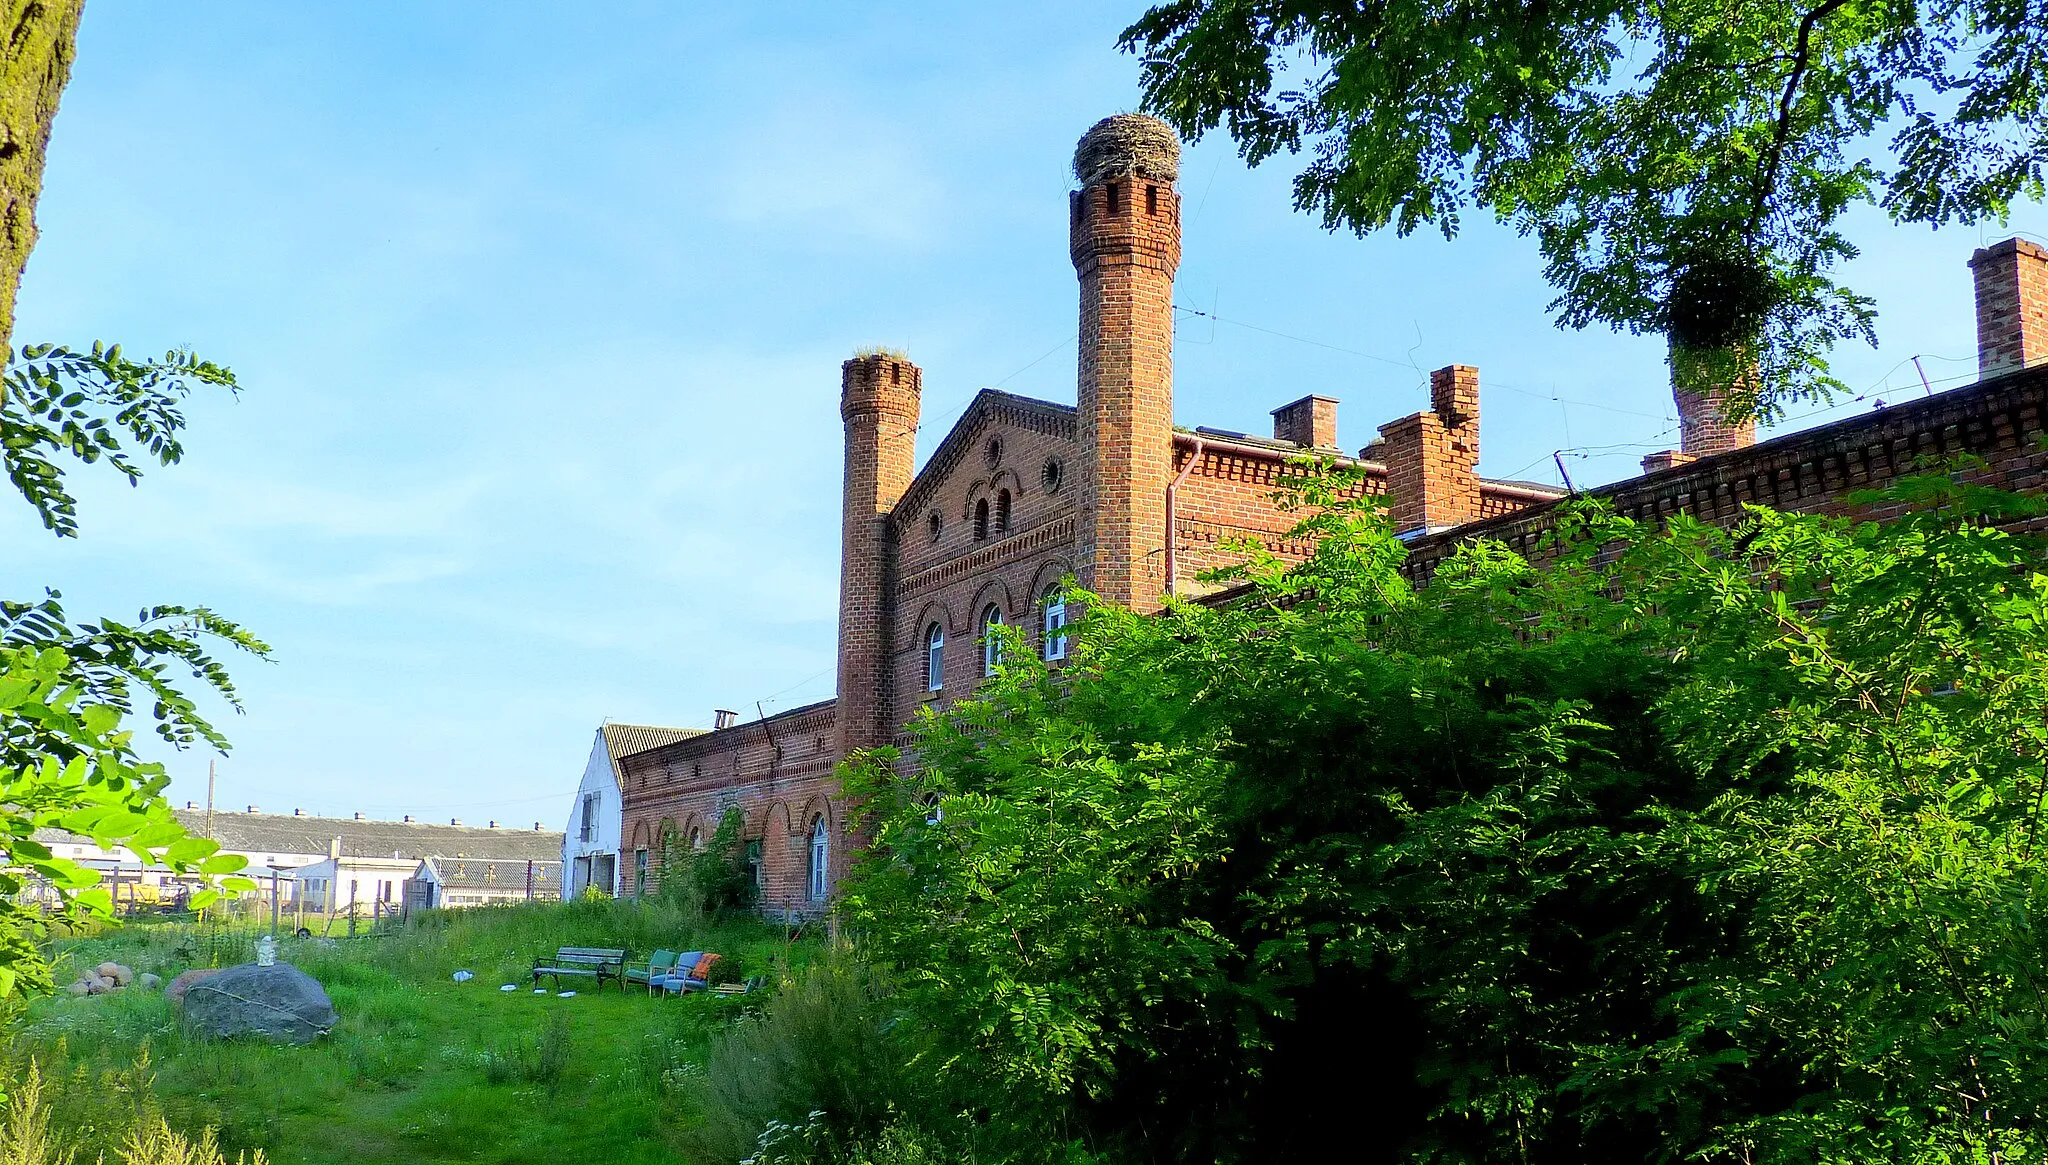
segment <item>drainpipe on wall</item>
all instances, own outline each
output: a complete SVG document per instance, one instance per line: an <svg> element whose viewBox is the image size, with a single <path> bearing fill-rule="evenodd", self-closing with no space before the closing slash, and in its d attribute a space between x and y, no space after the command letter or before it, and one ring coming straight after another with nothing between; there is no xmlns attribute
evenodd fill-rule
<svg viewBox="0 0 2048 1165"><path fill-rule="evenodd" d="M1177 498L1178 490L1202 459L1205 448L1203 440L1198 436L1193 438L1193 449L1190 459L1169 485L1166 492L1165 513L1166 538L1165 555L1165 590L1168 595L1177 595Z"/></svg>

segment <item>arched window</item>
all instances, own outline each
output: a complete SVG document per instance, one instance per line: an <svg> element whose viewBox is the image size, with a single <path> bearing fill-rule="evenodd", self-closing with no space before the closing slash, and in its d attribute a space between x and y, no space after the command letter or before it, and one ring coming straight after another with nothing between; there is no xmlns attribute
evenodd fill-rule
<svg viewBox="0 0 2048 1165"><path fill-rule="evenodd" d="M702 851L705 847L705 841L701 828L693 826L689 832L688 841L689 848L693 851Z"/></svg>
<svg viewBox="0 0 2048 1165"><path fill-rule="evenodd" d="M1006 533L1010 526L1012 505L1010 492L1006 489L998 491L994 516L995 529L997 533Z"/></svg>
<svg viewBox="0 0 2048 1165"><path fill-rule="evenodd" d="M981 618L981 635L983 676L993 675L1002 662L1002 641L997 629L1005 622L999 605L991 604L984 609Z"/></svg>
<svg viewBox="0 0 2048 1165"><path fill-rule="evenodd" d="M973 514L973 536L976 541L986 540L989 535L990 521L990 508L987 498L977 500Z"/></svg>
<svg viewBox="0 0 2048 1165"><path fill-rule="evenodd" d="M1046 589L1042 597L1043 625L1042 641L1044 658L1049 661L1065 659L1069 637L1063 632L1068 620L1063 591L1057 583Z"/></svg>
<svg viewBox="0 0 2048 1165"><path fill-rule="evenodd" d="M936 622L929 626L926 637L927 656L926 661L926 685L928 691L940 691L943 686L942 656L944 641L943 628Z"/></svg>
<svg viewBox="0 0 2048 1165"><path fill-rule="evenodd" d="M810 837L808 886L810 900L814 902L822 901L826 897L829 865L829 836L824 817L820 816L814 819Z"/></svg>

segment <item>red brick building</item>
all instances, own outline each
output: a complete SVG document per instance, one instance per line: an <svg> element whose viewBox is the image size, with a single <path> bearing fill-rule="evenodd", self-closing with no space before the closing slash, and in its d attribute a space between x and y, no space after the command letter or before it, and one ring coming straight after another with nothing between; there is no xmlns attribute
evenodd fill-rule
<svg viewBox="0 0 2048 1165"><path fill-rule="evenodd" d="M840 368L845 451L837 698L744 723L725 713L714 731L623 758L625 888L645 887L658 869L664 836L701 845L725 813L738 811L767 911L821 909L846 868L848 846L832 768L850 750L896 742L917 708L970 694L995 661L984 630L992 622L1021 627L1046 658L1062 657L1064 610L1050 598L1068 575L1112 602L1151 611L1166 593L1197 594L1196 574L1227 559L1219 544L1247 535L1287 554L1282 535L1293 523L1270 500L1285 461L1312 451L1339 457L1336 399L1313 395L1277 407L1270 438L1172 424L1172 283L1181 250L1177 139L1161 122L1123 114L1098 124L1079 143L1068 210L1081 322L1075 407L982 390L920 469L914 462L923 373L898 352L859 354ZM1651 515L1681 508L1718 516L1743 499L1808 509L1898 471L1918 451L1967 448L1991 455L2004 482L2034 489L2042 472L2040 395L2048 376L2024 375L1765 443L1683 399L1685 447L1645 462L1662 470L1607 490L1624 509ZM1430 410L1388 422L1356 458L1370 492L1385 494L1423 572L1475 531L1527 544L1562 491L1544 485L1479 478L1479 372L1455 365L1432 373ZM1978 252L1980 339L1987 376L2048 358L2048 255L2019 241Z"/></svg>

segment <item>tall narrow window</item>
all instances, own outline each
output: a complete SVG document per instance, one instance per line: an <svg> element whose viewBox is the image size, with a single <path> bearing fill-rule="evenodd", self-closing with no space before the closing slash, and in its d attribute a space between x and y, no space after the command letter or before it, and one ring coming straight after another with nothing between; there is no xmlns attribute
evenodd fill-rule
<svg viewBox="0 0 2048 1165"><path fill-rule="evenodd" d="M635 897L644 896L648 887L649 865L649 857L648 850L642 848L635 851Z"/></svg>
<svg viewBox="0 0 2048 1165"><path fill-rule="evenodd" d="M926 661L926 687L928 691L940 691L943 686L943 657L944 635L942 627L936 622L929 626L926 637L927 656Z"/></svg>
<svg viewBox="0 0 2048 1165"><path fill-rule="evenodd" d="M986 540L989 534L990 520L990 507L987 499L983 498L976 502L972 520L973 526L973 536L976 541Z"/></svg>
<svg viewBox="0 0 2048 1165"><path fill-rule="evenodd" d="M825 899L827 890L827 875L829 867L829 840L827 826L821 814L814 821L811 832L809 858L809 898L815 903Z"/></svg>
<svg viewBox="0 0 2048 1165"><path fill-rule="evenodd" d="M982 671L983 676L993 675L1002 662L1002 641L997 629L1001 627L1004 621L1000 606L991 604L983 610L981 619Z"/></svg>
<svg viewBox="0 0 2048 1165"><path fill-rule="evenodd" d="M1005 489L999 491L997 495L994 519L994 526L997 533L1006 533L1010 526L1012 506L1011 493Z"/></svg>
<svg viewBox="0 0 2048 1165"><path fill-rule="evenodd" d="M1063 591L1057 584L1046 590L1042 596L1043 612L1043 633L1042 637L1044 658L1048 660L1062 660L1066 657L1068 636L1063 632L1067 622L1067 614Z"/></svg>

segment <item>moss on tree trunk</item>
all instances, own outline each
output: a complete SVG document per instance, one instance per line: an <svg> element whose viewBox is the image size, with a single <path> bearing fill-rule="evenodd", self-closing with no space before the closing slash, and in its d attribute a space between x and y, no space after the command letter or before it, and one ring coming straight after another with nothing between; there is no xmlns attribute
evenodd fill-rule
<svg viewBox="0 0 2048 1165"><path fill-rule="evenodd" d="M41 186L51 126L76 53L76 38L84 0L0 0L0 27L7 37L0 49L0 343L12 338L18 285L37 238L34 210Z"/></svg>

